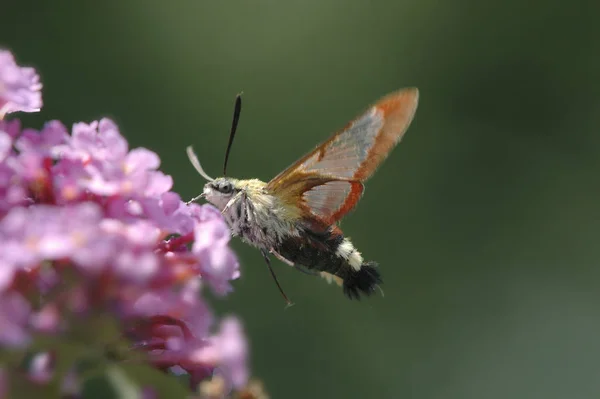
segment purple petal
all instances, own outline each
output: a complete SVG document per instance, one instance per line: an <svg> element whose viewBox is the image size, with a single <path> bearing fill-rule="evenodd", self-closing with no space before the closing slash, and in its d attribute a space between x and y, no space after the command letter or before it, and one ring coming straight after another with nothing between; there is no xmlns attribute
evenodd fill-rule
<svg viewBox="0 0 600 399"><path fill-rule="evenodd" d="M213 248L219 249L227 244L230 239L230 229L222 218L215 218L213 220L197 224L195 230L195 241L192 250L199 253L200 252L209 250Z"/></svg>
<svg viewBox="0 0 600 399"><path fill-rule="evenodd" d="M13 56L9 51L4 50L0 50L0 120L2 114L19 111L26 112L38 112L42 106L42 100L41 91L42 85L39 81L39 76L33 68L25 67L18 67Z"/></svg>
<svg viewBox="0 0 600 399"><path fill-rule="evenodd" d="M189 207L191 215L200 222L205 222L213 220L218 219L223 221L223 216L219 210L214 206L210 204L199 205L197 204L190 204Z"/></svg>
<svg viewBox="0 0 600 399"><path fill-rule="evenodd" d="M0 297L0 344L4 345L17 347L25 345L29 342L30 337L27 331L27 323L31 309L29 304L21 295L14 293L6 293Z"/></svg>
<svg viewBox="0 0 600 399"><path fill-rule="evenodd" d="M246 385L248 381L247 359L248 355L247 342L240 322L236 319L230 317L222 321L219 335L217 340L222 364L218 367L237 389Z"/></svg>
<svg viewBox="0 0 600 399"><path fill-rule="evenodd" d="M98 128L98 137L100 138L106 149L112 153L112 157L107 159L123 159L126 155L129 147L127 142L120 133L117 125L109 118L103 118L99 121Z"/></svg>
<svg viewBox="0 0 600 399"><path fill-rule="evenodd" d="M109 119L106 118L99 121L95 121L88 124L82 122L74 124L72 132L71 145L64 148L63 152L70 157L75 157L86 162L92 159L100 161L119 162L123 160L127 154L128 148L127 142L121 135L116 125Z"/></svg>
<svg viewBox="0 0 600 399"><path fill-rule="evenodd" d="M43 384L49 382L52 377L53 373L53 366L54 360L52 355L48 352L44 352L35 354L30 362L29 369L29 376L32 381L38 384Z"/></svg>
<svg viewBox="0 0 600 399"><path fill-rule="evenodd" d="M160 265L158 257L152 252L135 253L131 251L124 251L114 258L114 269L120 278L124 278L131 281L144 282L148 280L156 274Z"/></svg>
<svg viewBox="0 0 600 399"><path fill-rule="evenodd" d="M81 396L79 394L81 389L80 382L77 374L74 370L70 370L65 375L61 384L61 392L65 397L72 398L76 398Z"/></svg>
<svg viewBox="0 0 600 399"><path fill-rule="evenodd" d="M145 195L152 197L161 195L168 192L172 188L173 184L173 180L171 176L166 175L161 172L153 171L155 172L147 172L148 178L147 186L145 191Z"/></svg>
<svg viewBox="0 0 600 399"><path fill-rule="evenodd" d="M161 232L159 228L149 221L142 220L125 227L123 230L129 243L134 246L138 246L152 248L157 244L161 235Z"/></svg>
<svg viewBox="0 0 600 399"><path fill-rule="evenodd" d="M155 170L160 164L160 160L157 154L151 151L144 148L135 148L128 153L125 158L125 169L126 173L130 173L136 170Z"/></svg>
<svg viewBox="0 0 600 399"><path fill-rule="evenodd" d="M223 320L218 334L211 338L209 345L200 348L191 353L190 358L193 363L200 364L209 365L216 368L215 373L223 376L228 384L236 388L240 388L246 385L248 380L247 360L248 352L246 338L240 323L237 319L230 317Z"/></svg>
<svg viewBox="0 0 600 399"><path fill-rule="evenodd" d="M218 295L224 295L232 290L229 281L239 276L239 265L237 259L231 250L228 245L231 235L230 230L223 218L220 212L213 207L208 206L204 206L199 210L192 208L197 217L204 221L197 224L194 230L194 236L195 240L191 251L198 256L200 267L203 276L209 283L214 292Z"/></svg>
<svg viewBox="0 0 600 399"><path fill-rule="evenodd" d="M155 316L169 316L184 321L194 336L200 338L206 337L213 322L213 316L205 302L198 296L198 285L194 281L185 285L182 292L178 293L167 290L146 292L134 301L128 304L128 308L125 310L126 314L148 317Z"/></svg>
<svg viewBox="0 0 600 399"><path fill-rule="evenodd" d="M9 134L0 130L0 162L5 160L4 159L12 152L12 147L13 141Z"/></svg>
<svg viewBox="0 0 600 399"><path fill-rule="evenodd" d="M0 163L0 216L13 207L21 205L25 203L27 198L27 191L22 180L16 174L15 170L5 164Z"/></svg>
<svg viewBox="0 0 600 399"><path fill-rule="evenodd" d="M38 153L49 154L55 147L59 148L67 142L69 136L66 128L60 121L51 121L46 123L41 131L37 131L33 129L24 129L15 144L16 148L21 152L30 151Z"/></svg>
<svg viewBox="0 0 600 399"><path fill-rule="evenodd" d="M60 311L54 304L49 304L31 316L31 324L36 330L41 331L48 333L56 332L58 328L59 322L61 316Z"/></svg>
<svg viewBox="0 0 600 399"><path fill-rule="evenodd" d="M20 135L21 131L21 123L19 119L8 120L1 120L0 118L0 131L2 131L8 134L11 138L15 139Z"/></svg>
<svg viewBox="0 0 600 399"><path fill-rule="evenodd" d="M80 251L87 252L103 239L99 234L99 223L102 216L100 207L92 203L83 203L72 206L60 207L48 205L36 205L25 208L13 208L0 222L0 238L14 245L15 251L21 258L13 258L22 264L27 259L34 261L61 259L65 257L78 257ZM17 251L20 243L21 250Z"/></svg>
<svg viewBox="0 0 600 399"><path fill-rule="evenodd" d="M0 292L4 292L13 282L14 276L17 269L16 265L17 263L14 258L15 250L17 248L13 248L14 243L7 242L5 241L0 249ZM22 248L18 245L19 252Z"/></svg>

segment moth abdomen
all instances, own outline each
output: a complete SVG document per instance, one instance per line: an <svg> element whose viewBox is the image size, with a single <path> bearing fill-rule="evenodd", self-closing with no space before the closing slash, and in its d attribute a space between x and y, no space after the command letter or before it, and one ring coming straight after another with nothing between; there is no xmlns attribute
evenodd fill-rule
<svg viewBox="0 0 600 399"><path fill-rule="evenodd" d="M364 262L361 255L354 247L350 240L342 235L338 229L331 229L324 232L316 232L309 230L305 230L298 237L290 237L282 242L276 249L278 253L295 264L301 266L310 271L323 272L337 277L343 281L343 291L350 299L359 299L361 295L371 295L382 281L375 262Z"/></svg>
<svg viewBox="0 0 600 399"><path fill-rule="evenodd" d="M346 296L352 299L359 299L361 294L370 295L374 292L376 287L383 283L382 281L380 273L377 267L377 263L372 261L368 261L363 263L358 271L354 271L348 274L343 280L343 291Z"/></svg>
<svg viewBox="0 0 600 399"><path fill-rule="evenodd" d="M376 261L364 261L361 255L349 240L345 237L336 250L336 254L345 260L350 268L342 273L344 275L339 275L343 280L343 290L345 295L351 299L359 299L361 294L369 296L374 292L376 287L383 283L381 277Z"/></svg>

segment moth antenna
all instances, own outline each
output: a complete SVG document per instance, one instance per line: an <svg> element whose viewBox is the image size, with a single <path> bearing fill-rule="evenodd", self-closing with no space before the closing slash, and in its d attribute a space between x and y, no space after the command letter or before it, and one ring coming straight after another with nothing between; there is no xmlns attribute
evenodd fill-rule
<svg viewBox="0 0 600 399"><path fill-rule="evenodd" d="M197 156L193 150L192 146L188 146L186 149L186 152L190 161L198 173L204 178L209 181L214 181L214 179L207 174L203 169L199 161Z"/></svg>
<svg viewBox="0 0 600 399"><path fill-rule="evenodd" d="M269 270L281 294L286 302L286 309L292 306L293 306L293 304L289 299L285 293L279 282L277 277L273 269L272 268L269 257L267 253L261 250L261 252L267 264Z"/></svg>
<svg viewBox="0 0 600 399"><path fill-rule="evenodd" d="M229 139L225 155L223 170L223 176L226 176L226 172L228 160L230 152L236 132L240 114L241 112L241 97L242 93L239 93L236 97L235 102L234 111L230 133Z"/></svg>

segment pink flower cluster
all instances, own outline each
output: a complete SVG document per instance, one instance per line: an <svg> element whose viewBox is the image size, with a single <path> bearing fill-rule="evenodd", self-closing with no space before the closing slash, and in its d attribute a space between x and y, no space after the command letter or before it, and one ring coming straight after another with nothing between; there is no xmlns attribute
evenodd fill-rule
<svg viewBox="0 0 600 399"><path fill-rule="evenodd" d="M189 373L194 384L217 372L233 387L245 386L248 376L246 367L247 347L241 324L234 318L226 318L214 332L214 317L200 293L206 285L219 297L232 291L230 281L239 277L238 261L229 246L230 232L219 211L209 205L186 204L172 190L172 178L159 171L160 160L157 154L144 148L131 148L110 119L89 123L76 123L70 131L59 121L50 121L40 130L22 128L19 120L0 120L0 348L25 351L39 335L67 336L77 322L84 325L101 314L113 317L134 353L144 352L149 363L162 370L177 370ZM0 51L0 115L18 111L32 111L41 107L39 78L33 69L18 67L9 51Z"/></svg>
<svg viewBox="0 0 600 399"><path fill-rule="evenodd" d="M9 51L0 49L0 120L4 114L17 111L26 112L35 112L40 110L42 106L41 90L42 86L39 80L39 76L33 68L29 67L21 67L17 65L13 56Z"/></svg>

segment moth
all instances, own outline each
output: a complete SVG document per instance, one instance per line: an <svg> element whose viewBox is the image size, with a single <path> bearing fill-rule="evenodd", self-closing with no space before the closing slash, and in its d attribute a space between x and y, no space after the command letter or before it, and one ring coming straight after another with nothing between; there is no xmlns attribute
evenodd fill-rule
<svg viewBox="0 0 600 399"><path fill-rule="evenodd" d="M364 191L364 184L402 138L414 117L418 103L419 93L417 88L405 88L384 96L342 129L267 182L256 179L243 180L227 177L227 163L241 111L241 95L236 96L234 114L223 169L223 177L213 178L206 174L191 146L187 147L187 155L198 173L207 180L202 193L189 202L204 198L221 211L231 230L232 235L259 249L284 299L291 305L271 266L270 255L303 272L323 277L342 286L344 294L352 300L373 294L383 281L376 261L366 261L338 226L341 219L356 207Z"/></svg>

